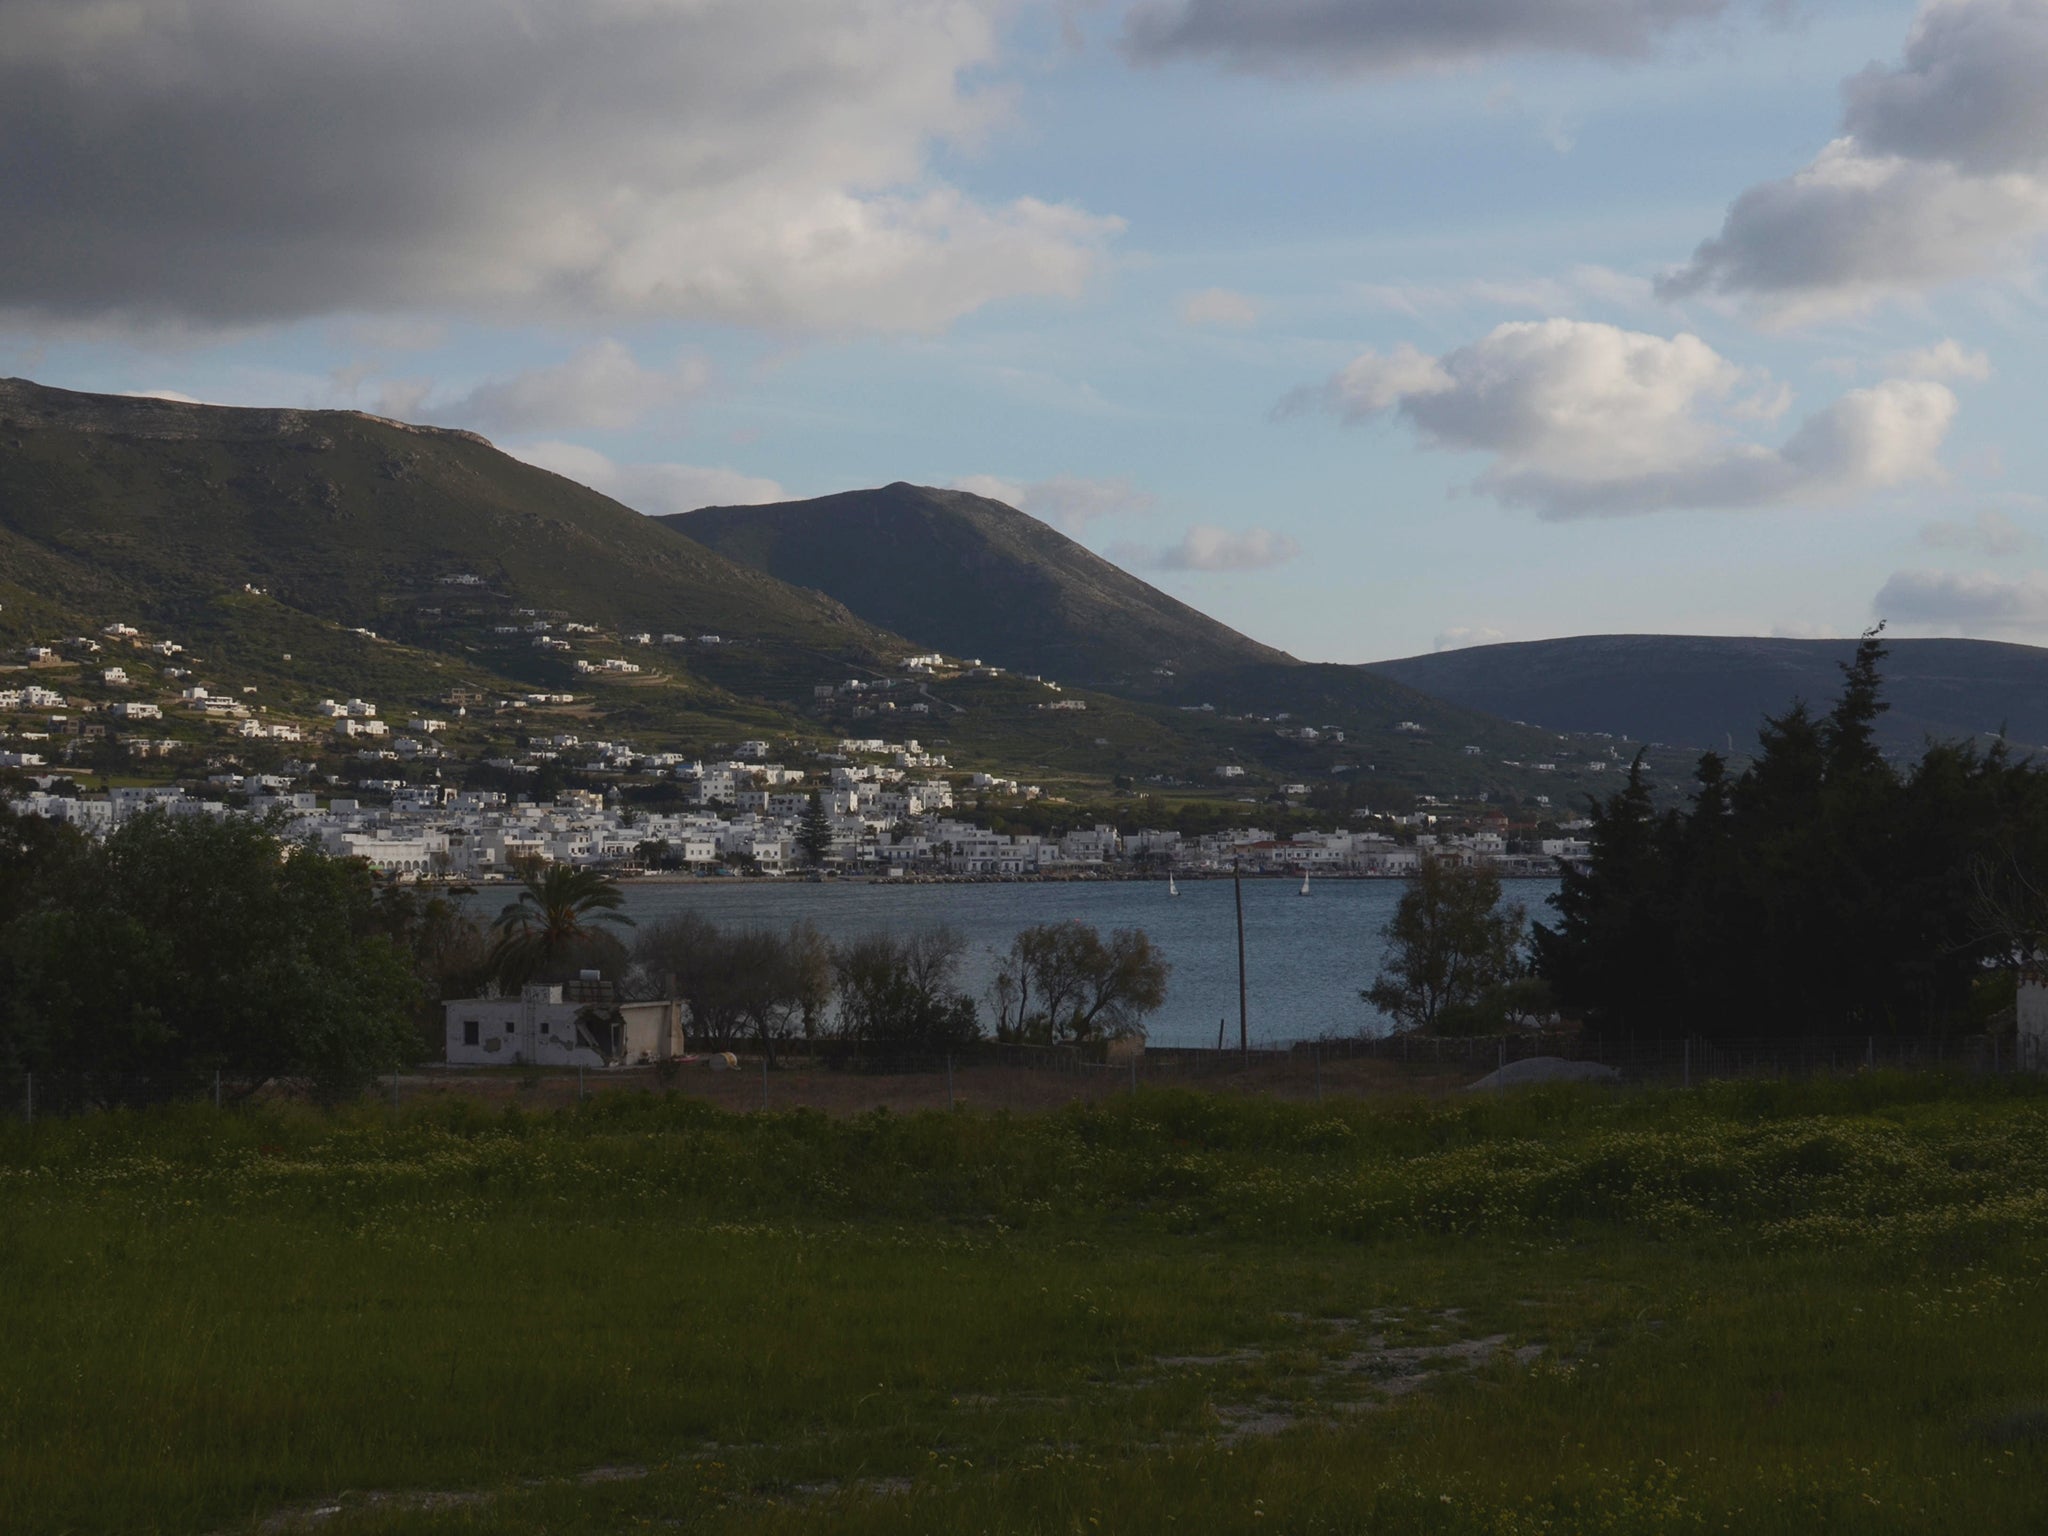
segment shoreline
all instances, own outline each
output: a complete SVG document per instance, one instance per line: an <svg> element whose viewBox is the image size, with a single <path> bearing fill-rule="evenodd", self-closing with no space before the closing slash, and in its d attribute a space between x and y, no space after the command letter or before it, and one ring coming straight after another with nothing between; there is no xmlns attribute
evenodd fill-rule
<svg viewBox="0 0 2048 1536"><path fill-rule="evenodd" d="M871 885L892 886L1125 884L1130 883L1165 884L1165 876L1129 874L1026 875L964 875L926 874L895 876L860 874L816 878L806 875L742 876L667 873L614 876L620 885L688 885L750 887L774 885ZM1314 873L1314 882L1399 882L1413 879L1411 874L1366 874L1351 872ZM1176 873L1173 877L1182 884L1218 883L1232 880L1230 872ZM1243 881L1295 882L1299 872L1243 872ZM1554 881L1559 877L1554 873L1496 872L1502 881ZM517 882L507 880L478 883L511 885Z"/></svg>

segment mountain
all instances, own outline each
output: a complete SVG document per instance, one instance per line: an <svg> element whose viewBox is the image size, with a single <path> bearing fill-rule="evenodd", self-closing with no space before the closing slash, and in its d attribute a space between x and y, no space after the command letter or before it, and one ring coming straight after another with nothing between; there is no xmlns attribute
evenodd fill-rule
<svg viewBox="0 0 2048 1536"><path fill-rule="evenodd" d="M772 505L706 508L661 519L668 526L723 554L794 585L823 592L866 620L938 651L1132 696L1170 695L1172 678L1197 676L1248 664L1286 664L1293 658L1252 640L1138 579L1036 519L997 501L964 492L900 484Z"/></svg>
<svg viewBox="0 0 2048 1536"><path fill-rule="evenodd" d="M0 577L16 604L109 614L139 602L154 610L186 608L247 582L302 613L352 625L395 628L451 590L444 579L471 575L480 594L516 592L523 605L572 611L589 622L653 630L716 631L803 647L871 649L894 641L818 594L789 587L697 544L580 485L512 458L472 433L411 426L354 412L242 409L71 392L0 379L0 537L8 559Z"/></svg>
<svg viewBox="0 0 2048 1536"><path fill-rule="evenodd" d="M1261 800L1290 784L1346 789L1353 803L1396 803L1403 794L1577 793L1557 739L1439 701L1359 668L1312 666L1237 634L998 502L901 485L785 507L717 509L659 521L499 451L481 437L341 411L242 409L77 393L0 380L0 672L62 691L73 725L118 702L158 703L188 762L241 748L228 717L182 696L200 685L319 740L327 770L389 776L389 754L336 747L318 701L356 693L394 717L436 716L457 688L488 700L444 737L450 768L588 759L604 739L694 757L755 737L796 753L849 736L928 739L956 764L1088 795L1124 785ZM1005 677L909 675L899 663L920 648L1007 665ZM82 644L117 622L144 632Z"/></svg>
<svg viewBox="0 0 2048 1536"><path fill-rule="evenodd" d="M1280 716L1352 732L1373 759L1423 760L1476 743L1490 755L1550 757L1550 740L1357 667L1306 663L1231 629L1094 554L1044 523L1000 502L959 491L900 484L781 504L707 508L660 519L673 529L786 582L819 590L867 621L949 656L972 657L1135 701L1256 716Z"/></svg>
<svg viewBox="0 0 2048 1536"><path fill-rule="evenodd" d="M1461 705L1560 731L1601 731L1638 740L1746 752L1754 746L1758 723L1800 698L1823 710L1840 690L1840 665L1853 657L1857 642L1698 636L1608 635L1482 646L1373 664L1371 671ZM2048 648L1958 638L1887 640L1884 693L1892 708L1879 721L1880 738L1888 751L1916 753L1927 738L1971 738L2005 730L2016 745L2048 744Z"/></svg>

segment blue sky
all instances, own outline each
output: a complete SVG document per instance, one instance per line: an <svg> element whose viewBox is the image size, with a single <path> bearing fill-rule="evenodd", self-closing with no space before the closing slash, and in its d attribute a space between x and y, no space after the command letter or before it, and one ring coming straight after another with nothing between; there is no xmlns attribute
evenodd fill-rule
<svg viewBox="0 0 2048 1536"><path fill-rule="evenodd" d="M1791 6L1728 0L1096 0L448 0L431 10L376 0L340 12L296 0L202 0L159 9L99 0L20 0L0 74L0 369L75 389L168 392L229 404L341 405L469 428L651 512L908 480L1001 494L1217 617L1306 658L1359 661L1478 641L1614 631L1851 634L1883 616L1902 632L2048 641L2048 457L2037 426L2044 312L2036 271L2048 210L2048 0L1809 0Z"/></svg>

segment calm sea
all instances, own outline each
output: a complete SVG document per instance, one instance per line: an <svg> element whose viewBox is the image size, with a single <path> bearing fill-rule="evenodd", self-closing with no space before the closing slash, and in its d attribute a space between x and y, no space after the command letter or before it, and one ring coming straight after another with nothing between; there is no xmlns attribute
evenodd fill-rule
<svg viewBox="0 0 2048 1536"><path fill-rule="evenodd" d="M686 909L724 925L780 928L805 920L835 941L881 930L904 932L948 924L967 939L961 983L980 1000L994 973L997 956L1024 926L1078 919L1103 929L1142 927L1172 965L1166 1004L1147 1027L1155 1045L1215 1045L1220 1020L1230 1045L1237 1040L1236 938L1231 884L1227 879L1183 882L1179 898L1169 898L1164 882L961 884L819 883L732 879L679 883L629 884L625 912L641 924ZM1386 1022L1358 996L1378 972L1384 949L1381 932L1406 886L1397 880L1320 880L1301 898L1298 881L1260 879L1243 882L1251 1042L1272 1045L1331 1034L1382 1030ZM1541 919L1553 881L1507 881L1504 900L1520 903ZM475 901L492 915L513 893L486 887Z"/></svg>

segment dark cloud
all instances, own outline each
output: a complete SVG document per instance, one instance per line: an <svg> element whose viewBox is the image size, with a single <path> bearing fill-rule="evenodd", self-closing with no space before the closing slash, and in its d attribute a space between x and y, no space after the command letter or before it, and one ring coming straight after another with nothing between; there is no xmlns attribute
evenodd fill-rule
<svg viewBox="0 0 2048 1536"><path fill-rule="evenodd" d="M676 315L800 329L932 329L1001 295L1075 292L1115 222L1029 199L982 205L931 176L932 143L981 131L997 109L960 82L994 55L995 24L989 0L561 0L539 6L488 0L182 0L6 0L0 7L0 308L65 319L217 324L446 306L493 315Z"/></svg>
<svg viewBox="0 0 2048 1536"><path fill-rule="evenodd" d="M1751 300L1767 319L1794 321L1860 309L1889 296L1912 293L1962 277L2022 264L2048 219L2048 58L2048 0L1937 0L1923 9L1898 67L1872 66L1847 81L1843 134L1798 174L1747 189L1732 202L1720 233L1699 246L1691 262L1658 285L1668 299L1716 291Z"/></svg>
<svg viewBox="0 0 2048 1536"><path fill-rule="evenodd" d="M1452 64L1505 53L1544 51L1622 58L1647 54L1661 35L1682 23L1723 14L1731 0L1144 0L1129 15L1123 44L1129 57L1148 64L1186 57L1211 57L1237 70L1277 73L1371 73Z"/></svg>

